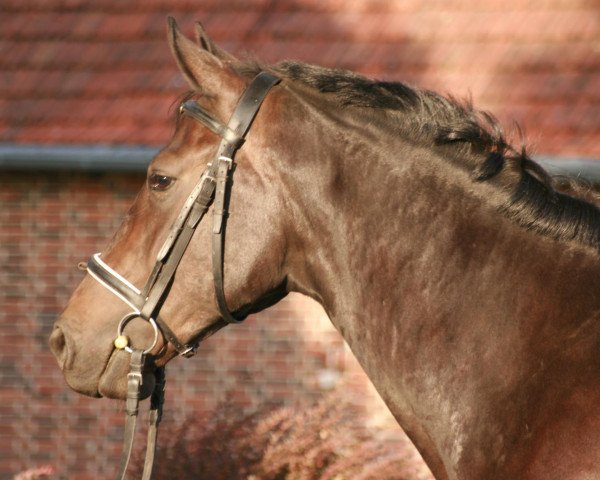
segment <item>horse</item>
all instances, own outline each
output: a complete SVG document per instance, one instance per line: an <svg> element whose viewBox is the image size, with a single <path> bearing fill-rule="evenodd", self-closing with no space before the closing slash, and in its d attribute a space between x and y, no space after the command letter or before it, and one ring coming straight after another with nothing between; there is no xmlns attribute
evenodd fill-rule
<svg viewBox="0 0 600 480"><path fill-rule="evenodd" d="M438 480L505 479L584 480L600 477L600 210L593 191L576 182L564 189L528 156L527 150L511 146L494 117L460 101L399 83L372 80L350 72L288 61L272 65L240 60L218 47L199 25L196 43L184 36L170 18L168 36L174 59L192 90L180 107L172 140L150 163L145 183L112 240L94 264L130 289L155 275L154 259L173 246L172 231L179 229L198 193L190 195L199 179L221 172L221 195L205 199L205 207L215 209L213 222L200 220L145 322L137 303L133 313L102 280L86 274L55 325L49 342L70 388L87 396L123 399L127 394L127 372L132 346L145 346L149 359L139 370L141 397L148 396L154 385L154 372L180 353L190 354L196 344L228 324L276 303L291 291L316 299L347 343L398 422L406 432ZM239 98L260 72L268 76L267 92L256 102L246 137L218 120L231 115ZM222 137L236 142L236 159L221 155ZM217 243L223 247L214 260L215 229L222 233ZM122 345L113 345L117 325ZM135 298L149 300L138 289Z"/></svg>

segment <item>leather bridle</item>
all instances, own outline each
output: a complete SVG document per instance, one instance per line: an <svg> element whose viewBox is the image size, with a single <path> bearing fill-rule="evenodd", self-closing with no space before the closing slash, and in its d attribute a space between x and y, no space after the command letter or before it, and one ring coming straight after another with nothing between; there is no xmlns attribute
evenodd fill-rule
<svg viewBox="0 0 600 480"><path fill-rule="evenodd" d="M117 479L124 480L132 449L143 375L149 355L158 342L159 333L183 357L193 357L198 343L183 343L158 314L167 296L178 266L197 227L212 203L213 213L212 236L212 268L216 299L221 317L226 323L237 323L244 319L244 314L234 315L227 306L224 291L223 261L224 253L224 238L231 176L235 167L235 153L240 149L264 99L272 87L280 82L279 78L267 72L261 72L255 77L241 96L227 125L215 118L195 101L191 100L181 104L181 113L197 120L222 138L215 158L207 167L183 206L158 254L154 267L143 289L139 289L104 262L99 252L91 257L86 267L88 273L103 286L130 306L133 310L122 318L118 325L115 347L131 353L130 370L128 377L124 445ZM164 367L155 369L155 387L151 396L148 437L143 476L143 480L150 479L153 464L158 425L161 420L165 380ZM151 346L143 350L131 347L123 331L128 322L138 317L149 322L154 331L154 340Z"/></svg>

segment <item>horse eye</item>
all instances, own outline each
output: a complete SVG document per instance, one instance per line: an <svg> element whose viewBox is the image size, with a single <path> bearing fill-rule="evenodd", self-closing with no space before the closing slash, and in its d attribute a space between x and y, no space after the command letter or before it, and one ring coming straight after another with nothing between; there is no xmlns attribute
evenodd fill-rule
<svg viewBox="0 0 600 480"><path fill-rule="evenodd" d="M152 173L148 179L149 186L152 190L159 191L165 191L170 187L174 180L173 178L168 176L156 173Z"/></svg>

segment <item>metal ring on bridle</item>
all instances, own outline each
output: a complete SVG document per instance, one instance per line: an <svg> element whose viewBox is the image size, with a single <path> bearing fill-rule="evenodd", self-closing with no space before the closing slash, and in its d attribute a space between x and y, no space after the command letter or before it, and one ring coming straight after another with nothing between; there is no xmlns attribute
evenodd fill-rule
<svg viewBox="0 0 600 480"><path fill-rule="evenodd" d="M139 312L131 312L123 317L119 323L118 328L117 335L122 336L125 325L131 320L137 317L141 317ZM154 331L154 339L152 345L142 352L147 355L157 344L159 335L159 329L154 319L150 318L148 320ZM129 346L125 346L124 350L129 353L133 353L133 349Z"/></svg>

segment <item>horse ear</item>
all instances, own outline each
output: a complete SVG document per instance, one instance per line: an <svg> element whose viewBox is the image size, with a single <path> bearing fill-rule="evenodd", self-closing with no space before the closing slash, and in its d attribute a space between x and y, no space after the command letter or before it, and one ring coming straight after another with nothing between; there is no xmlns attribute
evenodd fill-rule
<svg viewBox="0 0 600 480"><path fill-rule="evenodd" d="M216 56L218 58L226 62L233 62L237 59L232 55L218 47L208 36L204 27L200 22L196 22L196 36L197 42L200 46L200 47Z"/></svg>
<svg viewBox="0 0 600 480"><path fill-rule="evenodd" d="M208 36L201 22L196 22L195 26L196 28L196 35L197 43L205 50L216 55L214 51L214 44Z"/></svg>
<svg viewBox="0 0 600 480"><path fill-rule="evenodd" d="M168 17L168 38L171 49L180 70L193 89L200 89L206 92L215 94L222 90L222 86L232 79L234 75L232 71L226 67L223 61L210 50L213 44L209 41L208 48L205 47L201 48L182 34L175 21L172 17Z"/></svg>

